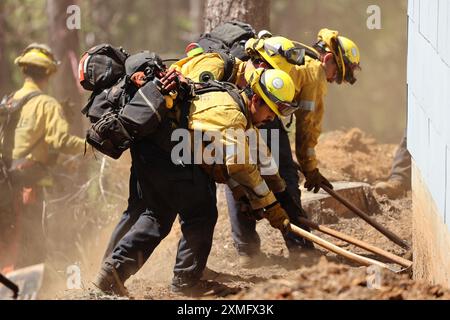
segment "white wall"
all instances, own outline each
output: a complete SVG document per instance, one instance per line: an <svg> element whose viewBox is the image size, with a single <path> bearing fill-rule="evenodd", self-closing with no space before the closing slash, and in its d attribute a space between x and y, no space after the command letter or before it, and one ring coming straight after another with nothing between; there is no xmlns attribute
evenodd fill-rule
<svg viewBox="0 0 450 320"><path fill-rule="evenodd" d="M408 147L437 206L443 221L450 227L450 0L409 0L408 5L408 72L407 76L408 88Z"/></svg>

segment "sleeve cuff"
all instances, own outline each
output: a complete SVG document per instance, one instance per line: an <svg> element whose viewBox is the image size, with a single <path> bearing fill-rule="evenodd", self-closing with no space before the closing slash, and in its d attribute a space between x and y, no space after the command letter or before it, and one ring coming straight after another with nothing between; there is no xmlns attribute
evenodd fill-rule
<svg viewBox="0 0 450 320"><path fill-rule="evenodd" d="M271 192L265 196L261 198L251 199L250 202L251 207L255 210L264 208L273 203L276 201L277 201L273 193Z"/></svg>

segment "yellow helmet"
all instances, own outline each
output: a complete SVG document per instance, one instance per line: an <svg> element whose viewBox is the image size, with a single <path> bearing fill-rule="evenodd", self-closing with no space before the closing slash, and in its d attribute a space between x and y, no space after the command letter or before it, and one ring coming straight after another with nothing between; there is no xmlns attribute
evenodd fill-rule
<svg viewBox="0 0 450 320"><path fill-rule="evenodd" d="M290 76L284 71L276 69L268 69L258 68L249 75L246 75L247 81L252 91L264 100L264 101L275 114L280 117L283 116L288 116L298 110L298 105L293 102L295 94L295 86Z"/></svg>
<svg viewBox="0 0 450 320"><path fill-rule="evenodd" d="M24 49L21 55L15 59L15 64L21 67L27 65L31 65L39 67L46 69L46 73L49 74L56 72L58 66L60 62L55 58L52 51L48 46L44 44L32 43Z"/></svg>
<svg viewBox="0 0 450 320"><path fill-rule="evenodd" d="M256 56L264 60L273 68L282 70L289 74L294 64L303 64L304 50L297 48L291 40L280 36L275 36L273 37L269 37L254 39L254 38L247 40L245 47L247 53L251 56Z"/></svg>
<svg viewBox="0 0 450 320"><path fill-rule="evenodd" d="M337 31L326 29L321 29L318 34L318 41L315 45L324 51L333 53L335 57L339 70L338 79L338 83L345 81L351 84L355 84L356 80L354 76L354 71L360 69L360 52L358 46L351 40L343 36L339 36Z"/></svg>

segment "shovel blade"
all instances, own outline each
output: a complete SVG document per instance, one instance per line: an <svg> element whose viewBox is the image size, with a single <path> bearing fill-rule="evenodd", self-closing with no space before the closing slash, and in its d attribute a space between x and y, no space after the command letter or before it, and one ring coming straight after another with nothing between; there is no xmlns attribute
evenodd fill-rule
<svg viewBox="0 0 450 320"><path fill-rule="evenodd" d="M44 264L39 264L15 270L4 276L14 283L19 287L19 292L18 299L23 300L33 300L37 299L40 288L41 288L44 274ZM12 299L13 294L11 290L0 284L0 300L5 300Z"/></svg>

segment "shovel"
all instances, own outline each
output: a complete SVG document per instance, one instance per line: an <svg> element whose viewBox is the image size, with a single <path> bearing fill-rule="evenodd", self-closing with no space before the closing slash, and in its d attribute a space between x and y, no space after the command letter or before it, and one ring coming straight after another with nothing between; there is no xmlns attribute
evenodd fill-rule
<svg viewBox="0 0 450 320"><path fill-rule="evenodd" d="M397 273L397 270L382 262L356 254L344 249L339 247L334 244L319 237L297 226L290 224L291 232L296 234L304 238L313 242L329 251L333 252L350 260L358 263L364 266L369 266L374 265Z"/></svg>
<svg viewBox="0 0 450 320"><path fill-rule="evenodd" d="M7 281L3 282L6 287L0 286L0 300L11 299L11 295L10 290L14 291L14 299L29 300L35 300L42 285L43 280L44 268L44 264L38 264L13 271L7 274L0 279Z"/></svg>
<svg viewBox="0 0 450 320"><path fill-rule="evenodd" d="M365 221L390 240L401 247L407 250L411 249L408 243L403 240L398 236L380 224L370 217L360 209L353 205L346 199L327 186L322 183L321 188L346 207ZM301 168L299 164L294 161L297 170L301 172Z"/></svg>
<svg viewBox="0 0 450 320"><path fill-rule="evenodd" d="M0 283L13 292L13 299L17 299L19 292L19 287L13 282L4 276L0 273Z"/></svg>
<svg viewBox="0 0 450 320"><path fill-rule="evenodd" d="M381 233L390 240L401 247L407 250L411 250L409 244L407 243L391 231L386 228L371 218L365 213L360 209L355 206L343 197L327 186L322 184L321 187L334 198L337 200L357 215Z"/></svg>
<svg viewBox="0 0 450 320"><path fill-rule="evenodd" d="M307 219L300 217L299 222L304 225L308 226L311 228L339 239L354 245L370 252L378 255L390 261L400 265L405 268L410 268L414 264L410 261L394 254L372 245L361 240L357 239L338 231L328 227L321 225L315 223Z"/></svg>

